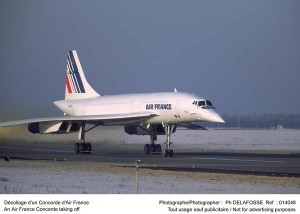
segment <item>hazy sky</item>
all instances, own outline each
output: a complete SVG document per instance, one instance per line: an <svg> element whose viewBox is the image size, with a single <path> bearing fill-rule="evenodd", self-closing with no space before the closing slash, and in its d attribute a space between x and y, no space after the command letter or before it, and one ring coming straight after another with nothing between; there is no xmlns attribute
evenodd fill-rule
<svg viewBox="0 0 300 214"><path fill-rule="evenodd" d="M1 118L10 119L62 115L51 102L64 98L67 51L73 49L77 51L87 78L93 87L102 95L126 93L172 91L175 86L178 91L192 92L211 99L221 114L229 114L300 113L300 1L284 0L280 1L270 0L203 1L199 0L179 1L174 0L128 1L121 0L93 1L49 1L28 1L0 0L0 69L1 75L0 82Z"/></svg>

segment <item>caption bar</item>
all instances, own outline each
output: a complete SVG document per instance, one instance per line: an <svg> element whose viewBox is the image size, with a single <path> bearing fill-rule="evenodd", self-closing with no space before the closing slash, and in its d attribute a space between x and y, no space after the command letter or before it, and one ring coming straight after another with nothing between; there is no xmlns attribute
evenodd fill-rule
<svg viewBox="0 0 300 214"><path fill-rule="evenodd" d="M26 195L17 194L13 195L0 195L0 213L6 214L19 213L25 214L30 213L48 214L57 213L74 213L78 214L85 213L103 213L108 214L112 213L149 214L157 213L170 214L180 214L178 213L189 214L193 213L196 214L202 213L209 214L227 213L246 214L268 214L272 213L285 214L292 214L300 213L300 198L298 194L254 195L256 194L226 194L222 195L218 194L180 195L114 195L110 194L106 195L81 195L72 194L68 195L64 194Z"/></svg>

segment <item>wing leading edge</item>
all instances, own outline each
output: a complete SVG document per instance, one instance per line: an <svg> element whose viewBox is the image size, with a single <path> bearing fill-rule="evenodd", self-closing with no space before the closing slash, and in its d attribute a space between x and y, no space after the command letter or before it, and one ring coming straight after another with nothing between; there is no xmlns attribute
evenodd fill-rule
<svg viewBox="0 0 300 214"><path fill-rule="evenodd" d="M93 124L118 125L122 125L130 123L134 123L151 118L152 117L160 115L156 112L137 112L139 113L117 114L97 115L75 116L50 117L43 118L39 118L20 120L13 121L3 122L0 123L0 127L10 126L15 125L25 124L41 122L84 122Z"/></svg>

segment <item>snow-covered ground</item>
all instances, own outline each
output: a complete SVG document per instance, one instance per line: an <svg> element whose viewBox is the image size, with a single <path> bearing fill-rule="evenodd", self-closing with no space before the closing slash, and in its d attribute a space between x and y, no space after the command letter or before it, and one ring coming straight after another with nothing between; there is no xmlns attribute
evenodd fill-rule
<svg viewBox="0 0 300 214"><path fill-rule="evenodd" d="M103 194L107 193L120 194L134 194L136 191L136 172L134 168L112 167L87 163L76 162L14 161L8 162L0 161L0 194L18 193L22 194L29 193L98 193ZM269 194L277 193L279 194L290 193L300 194L300 178L288 178L247 175L235 175L204 173L174 172L144 169L142 167L139 171L139 193L148 194L163 194L167 193L186 194L194 194L215 193L219 194L230 193L271 193Z"/></svg>
<svg viewBox="0 0 300 214"><path fill-rule="evenodd" d="M210 149L217 149L240 150L248 150L255 151L253 150L280 151L300 151L300 130L210 130L202 132L198 132L187 130L179 134L180 136L177 138L174 134L174 138L179 139L180 139L188 144L199 145L199 147Z"/></svg>

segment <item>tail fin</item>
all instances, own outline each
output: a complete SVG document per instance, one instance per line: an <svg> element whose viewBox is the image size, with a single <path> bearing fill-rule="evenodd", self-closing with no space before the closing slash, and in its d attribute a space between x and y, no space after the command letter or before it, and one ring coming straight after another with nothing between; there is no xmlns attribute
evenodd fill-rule
<svg viewBox="0 0 300 214"><path fill-rule="evenodd" d="M66 83L65 100L70 100L88 98L100 96L90 85L87 81L80 63L76 50L74 50L68 52L67 65Z"/></svg>

